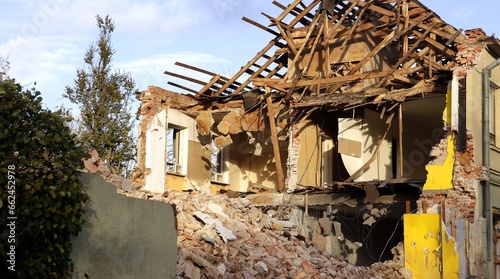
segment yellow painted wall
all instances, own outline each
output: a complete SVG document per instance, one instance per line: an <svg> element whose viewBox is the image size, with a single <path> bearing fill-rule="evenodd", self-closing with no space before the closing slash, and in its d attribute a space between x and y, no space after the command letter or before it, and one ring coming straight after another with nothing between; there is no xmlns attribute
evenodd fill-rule
<svg viewBox="0 0 500 279"><path fill-rule="evenodd" d="M423 190L444 190L453 188L453 184L452 182L453 178L454 156L454 143L453 134L450 134L447 139L447 156L443 164L435 165L427 165L426 168L427 172L428 172L426 181L424 185ZM447 90L446 102L446 106L443 112L443 120L448 127L450 125L452 116L452 91L451 87Z"/></svg>
<svg viewBox="0 0 500 279"><path fill-rule="evenodd" d="M404 240L405 262L405 267L411 270L414 279L452 279L459 278L459 259L457 245L454 238L449 235L442 223L440 214L404 214Z"/></svg>
<svg viewBox="0 0 500 279"><path fill-rule="evenodd" d="M440 215L438 214L404 214L404 240L405 262L405 267L412 271L414 279L425 279L434 278L436 279L443 278L440 271L441 260L439 250L440 243L439 242L441 222Z"/></svg>
<svg viewBox="0 0 500 279"><path fill-rule="evenodd" d="M175 190L182 191L187 189L185 184L184 177L185 176L167 173L166 176L166 188L169 189Z"/></svg>
<svg viewBox="0 0 500 279"><path fill-rule="evenodd" d="M428 173L427 175L427 179L424 185L423 190L442 190L454 188L452 182L453 177L454 155L454 140L452 135L448 136L447 151L447 157L442 165L427 165L426 169Z"/></svg>
<svg viewBox="0 0 500 279"><path fill-rule="evenodd" d="M458 245L453 237L447 233L446 228L442 222L441 224L441 238L442 254L443 274L443 278L448 279L459 279L459 262Z"/></svg>

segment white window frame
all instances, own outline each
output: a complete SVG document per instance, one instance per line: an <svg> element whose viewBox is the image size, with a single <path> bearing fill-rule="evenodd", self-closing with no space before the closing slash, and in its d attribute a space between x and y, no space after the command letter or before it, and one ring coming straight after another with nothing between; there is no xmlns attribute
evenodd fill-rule
<svg viewBox="0 0 500 279"><path fill-rule="evenodd" d="M228 163L228 148L223 148L219 150L215 145L213 141L212 142L212 147L214 151L211 155L210 161L212 165L215 161L213 156L217 156L216 163L219 166L215 166L215 168L218 168L218 171L214 171L214 166L211 166L211 181L219 183L222 183L227 184L229 179L227 161Z"/></svg>
<svg viewBox="0 0 500 279"><path fill-rule="evenodd" d="M165 158L166 162L165 169L167 173L174 173L183 175L187 174L188 142L188 131L187 127L183 127L178 125L172 124L169 123L165 133L166 140L165 141L165 152L166 156ZM171 146L176 146L177 150L174 151L175 162L168 162L168 153L172 151L170 151ZM170 139L168 134L170 130L174 130L176 134L174 138L175 142L171 144L169 143ZM172 170L168 167L173 165Z"/></svg>

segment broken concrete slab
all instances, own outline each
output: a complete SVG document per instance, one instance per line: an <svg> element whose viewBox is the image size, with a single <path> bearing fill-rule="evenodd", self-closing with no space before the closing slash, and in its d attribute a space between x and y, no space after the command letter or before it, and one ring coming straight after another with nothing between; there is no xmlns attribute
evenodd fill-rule
<svg viewBox="0 0 500 279"><path fill-rule="evenodd" d="M85 167L89 173L96 173L98 172L98 168L94 163L91 157L90 159L84 160L84 165Z"/></svg>
<svg viewBox="0 0 500 279"><path fill-rule="evenodd" d="M233 142L230 135L226 135L228 136L218 136L218 137L214 139L214 144L215 144L217 148L221 149L229 145Z"/></svg>
<svg viewBox="0 0 500 279"><path fill-rule="evenodd" d="M194 215L205 223L210 225L215 224L215 228L223 238L229 240L227 241L232 241L236 240L236 235L234 235L232 231L228 229L217 219L215 219L206 214L202 212L195 212Z"/></svg>
<svg viewBox="0 0 500 279"><path fill-rule="evenodd" d="M122 184L122 188L124 191L131 192L132 190L133 182L131 180L127 179L123 180Z"/></svg>
<svg viewBox="0 0 500 279"><path fill-rule="evenodd" d="M196 118L196 122L198 129L198 133L201 135L210 135L210 132L211 128L215 122L215 121L212 116L211 112L207 111L202 111Z"/></svg>

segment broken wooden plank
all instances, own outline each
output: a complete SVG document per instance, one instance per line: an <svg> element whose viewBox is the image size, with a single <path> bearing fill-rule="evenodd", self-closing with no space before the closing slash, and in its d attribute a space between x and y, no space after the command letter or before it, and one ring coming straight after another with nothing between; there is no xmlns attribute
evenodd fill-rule
<svg viewBox="0 0 500 279"><path fill-rule="evenodd" d="M290 33L284 30L281 22L274 21L276 22L276 26L280 32L282 37L284 38L293 54L297 55L297 50L295 46L295 44L292 38L290 38Z"/></svg>
<svg viewBox="0 0 500 279"><path fill-rule="evenodd" d="M261 24L246 17L243 17L242 20L251 24L259 28L272 34L276 36L279 36L280 34L273 30Z"/></svg>
<svg viewBox="0 0 500 279"><path fill-rule="evenodd" d="M277 21L281 21L289 14L293 11L293 9L303 0L295 0L294 2L289 5L288 6L281 14L277 17L276 18Z"/></svg>
<svg viewBox="0 0 500 279"><path fill-rule="evenodd" d="M211 80L207 83L206 83L204 87L198 91L197 96L205 94L215 83L219 81L221 76L219 75L215 75L217 76L213 76Z"/></svg>
<svg viewBox="0 0 500 279"><path fill-rule="evenodd" d="M281 39L277 38L274 38L276 39L271 40L261 51L244 66L232 77L227 81L227 83L222 86L214 95L217 96L221 94L223 92L244 73L263 55L268 51Z"/></svg>
<svg viewBox="0 0 500 279"><path fill-rule="evenodd" d="M177 87L183 90L187 91L191 93L196 94L199 92L197 91L182 85L172 82L169 81L169 82L166 83L175 87Z"/></svg>
<svg viewBox="0 0 500 279"><path fill-rule="evenodd" d="M315 0L303 10L288 24L288 28L292 28L307 14L321 1L319 0Z"/></svg>
<svg viewBox="0 0 500 279"><path fill-rule="evenodd" d="M400 159L399 167L400 165L399 172L399 176L400 178L404 176L403 172L404 168L403 164L404 160L403 153L403 113L402 104L399 104L399 110L398 114L399 122L399 141L398 139L399 147L399 161Z"/></svg>
<svg viewBox="0 0 500 279"><path fill-rule="evenodd" d="M385 77L390 71L384 71L382 72L375 72L359 74L355 74L346 76L333 77L327 78L320 78L312 80L301 80L297 82L296 86L298 87L314 85L321 84L332 84L345 82L362 80L374 78ZM259 86L265 86L263 85L274 83L283 88L289 88L293 86L293 82L282 82L282 79L270 78L256 78L252 80L254 85ZM405 74L409 74L423 70L423 67L414 67L416 68L402 69L394 71L394 74L404 75Z"/></svg>
<svg viewBox="0 0 500 279"><path fill-rule="evenodd" d="M317 13L311 25L307 34L306 35L304 42L299 49L297 53L290 64L288 66L289 68L295 66L295 65L301 56L306 46L310 36L311 36L315 28L317 23L321 17L321 13Z"/></svg>
<svg viewBox="0 0 500 279"><path fill-rule="evenodd" d="M190 82L202 85L205 85L206 83L206 82L196 79L186 76L172 72L168 71L164 71L164 74L172 76L178 78L183 79Z"/></svg>
<svg viewBox="0 0 500 279"><path fill-rule="evenodd" d="M266 99L267 105L267 109L268 117L270 124L271 139L272 141L275 160L276 170L278 181L278 191L282 193L285 189L285 185L284 174L282 166L281 157L279 147L279 143L276 130L276 125L274 115L274 109L271 97L269 95ZM266 86L266 93L267 95L269 90Z"/></svg>

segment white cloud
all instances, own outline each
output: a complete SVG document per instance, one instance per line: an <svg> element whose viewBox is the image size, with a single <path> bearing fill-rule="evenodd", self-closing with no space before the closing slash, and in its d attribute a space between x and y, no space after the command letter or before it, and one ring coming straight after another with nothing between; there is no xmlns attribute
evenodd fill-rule
<svg viewBox="0 0 500 279"><path fill-rule="evenodd" d="M124 63L115 65L115 68L125 71L130 72L140 90L144 90L148 86L153 85L168 88L167 82L170 81L195 89L202 86L192 83L187 83L184 81L164 74L164 71L169 71L184 75L207 82L211 77L207 75L191 70L186 69L175 65L175 62L180 62L201 68L229 63L225 60L208 54L201 53L179 52L180 53L175 53L156 55L141 59L134 60Z"/></svg>

